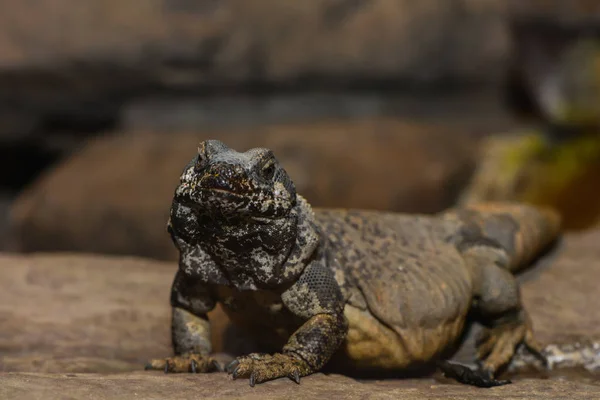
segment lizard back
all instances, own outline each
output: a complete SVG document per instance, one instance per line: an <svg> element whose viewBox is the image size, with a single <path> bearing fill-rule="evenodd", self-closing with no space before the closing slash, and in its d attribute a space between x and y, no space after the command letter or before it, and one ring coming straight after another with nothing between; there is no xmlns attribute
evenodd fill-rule
<svg viewBox="0 0 600 400"><path fill-rule="evenodd" d="M388 326L400 329L407 326L434 327L448 320L454 321L464 315L469 306L471 289L471 279L469 272L456 247L449 241L460 225L454 221L443 221L432 216L395 214L372 211L315 210L315 215L328 244L333 258L331 264L337 275L345 277L341 285L348 292L358 289L370 311Z"/></svg>

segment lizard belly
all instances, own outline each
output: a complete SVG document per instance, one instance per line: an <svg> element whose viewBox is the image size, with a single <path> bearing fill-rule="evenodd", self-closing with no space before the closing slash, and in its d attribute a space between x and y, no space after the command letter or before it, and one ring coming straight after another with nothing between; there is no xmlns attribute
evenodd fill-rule
<svg viewBox="0 0 600 400"><path fill-rule="evenodd" d="M349 329L346 340L340 350L347 366L358 370L365 369L403 369L430 361L453 344L461 334L465 319L461 317L441 323L435 327L414 327L399 329L393 329L383 324L368 311L346 304L344 313L349 323Z"/></svg>

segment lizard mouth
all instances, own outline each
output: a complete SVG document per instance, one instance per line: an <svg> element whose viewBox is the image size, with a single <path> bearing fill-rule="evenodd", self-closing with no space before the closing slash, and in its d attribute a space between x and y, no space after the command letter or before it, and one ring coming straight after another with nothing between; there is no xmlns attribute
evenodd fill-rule
<svg viewBox="0 0 600 400"><path fill-rule="evenodd" d="M215 193L219 195L231 196L241 198L243 197L243 195L234 191L230 189L218 188L200 188L201 192L208 193Z"/></svg>
<svg viewBox="0 0 600 400"><path fill-rule="evenodd" d="M273 198L272 193L253 186L250 182L234 179L223 179L219 176L208 175L195 182L181 184L177 192L177 201L198 213L230 221L238 219L252 221L259 224L267 224L279 219L284 218L289 214L292 204L288 205L284 199Z"/></svg>
<svg viewBox="0 0 600 400"><path fill-rule="evenodd" d="M220 200L229 202L234 201L241 201L245 199L245 196L232 190L219 188L198 188L195 194L189 193L185 193L177 196L177 200L181 203L193 209L205 209L207 205L213 204L213 205L217 206Z"/></svg>

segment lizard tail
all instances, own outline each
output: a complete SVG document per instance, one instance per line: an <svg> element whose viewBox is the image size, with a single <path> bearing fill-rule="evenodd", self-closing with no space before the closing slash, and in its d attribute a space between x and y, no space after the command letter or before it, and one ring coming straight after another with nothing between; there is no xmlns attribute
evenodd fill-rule
<svg viewBox="0 0 600 400"><path fill-rule="evenodd" d="M539 256L559 237L561 230L561 216L552 208L517 203L504 202L490 203L486 202L462 207L451 212L470 225L475 223L483 236L500 244L508 253L510 257L509 270L513 272L525 267Z"/></svg>

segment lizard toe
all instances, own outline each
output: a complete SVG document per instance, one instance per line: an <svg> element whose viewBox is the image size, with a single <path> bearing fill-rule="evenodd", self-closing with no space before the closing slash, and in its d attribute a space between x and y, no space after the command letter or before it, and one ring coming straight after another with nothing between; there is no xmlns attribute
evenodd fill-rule
<svg viewBox="0 0 600 400"><path fill-rule="evenodd" d="M188 355L171 357L164 359L155 359L146 364L145 370L161 370L165 373L206 373L219 370L215 366L216 361L212 357L199 355L200 354L190 354Z"/></svg>
<svg viewBox="0 0 600 400"><path fill-rule="evenodd" d="M446 377L453 379L461 383L477 387L486 388L505 385L512 383L510 380L499 380L495 379L492 372L484 368L471 369L468 366L457 363L453 363L446 361L439 361L437 364Z"/></svg>
<svg viewBox="0 0 600 400"><path fill-rule="evenodd" d="M300 377L310 373L308 366L296 358L290 355L277 353L273 355L255 353L245 356L239 357L231 364L228 367L234 379L244 377L249 379L250 386L260 383L279 378L287 377L297 383L300 383ZM233 371L231 369L233 364Z"/></svg>

